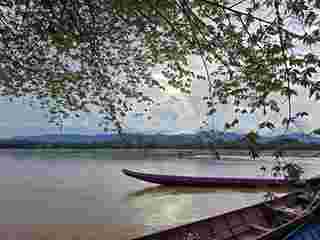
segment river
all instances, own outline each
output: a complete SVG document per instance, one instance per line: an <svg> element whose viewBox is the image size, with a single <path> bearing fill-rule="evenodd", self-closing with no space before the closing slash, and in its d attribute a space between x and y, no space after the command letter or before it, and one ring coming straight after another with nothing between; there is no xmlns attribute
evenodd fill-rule
<svg viewBox="0 0 320 240"><path fill-rule="evenodd" d="M154 173L200 176L255 176L263 174L259 169L262 165L270 166L272 158L266 151L262 160L255 161L249 160L246 151L222 151L223 159L219 161L212 159L210 152L203 150L175 150L171 149L151 150L121 150L101 149L93 150L61 149L15 150L1 149L0 154L1 161L0 174L0 234L4 226L9 229L7 224L14 224L16 230L19 223L20 229L27 228L31 231L46 235L47 239L71 239L63 236L79 236L73 239L126 239L154 232L174 226L212 216L261 201L265 192L269 190L285 193L286 189L246 189L210 188L162 187L152 184L139 181L123 175L120 170L124 168ZM319 153L315 151L291 152L287 158L303 165L306 178L320 173Z"/></svg>

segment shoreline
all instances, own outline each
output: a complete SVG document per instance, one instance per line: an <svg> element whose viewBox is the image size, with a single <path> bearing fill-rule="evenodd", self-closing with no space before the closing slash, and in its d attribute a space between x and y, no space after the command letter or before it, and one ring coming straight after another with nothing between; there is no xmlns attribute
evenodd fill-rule
<svg viewBox="0 0 320 240"><path fill-rule="evenodd" d="M179 145L171 146L173 145L150 146L146 146L124 145L117 145L83 144L30 144L26 145L0 145L0 149L137 149L141 150L164 149L191 150L208 150L214 151L214 149L221 150L249 150L248 146L239 144L217 144L214 148L210 146L186 145ZM259 151L270 150L275 150L278 148L284 150L291 150L308 151L312 150L316 151L320 151L320 144L282 144L284 145L276 144L266 144L264 145L257 145L255 149Z"/></svg>

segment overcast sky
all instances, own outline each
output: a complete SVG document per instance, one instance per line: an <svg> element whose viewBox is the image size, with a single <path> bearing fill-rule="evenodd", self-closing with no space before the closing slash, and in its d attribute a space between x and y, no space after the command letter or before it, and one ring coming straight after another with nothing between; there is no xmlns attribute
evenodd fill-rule
<svg viewBox="0 0 320 240"><path fill-rule="evenodd" d="M205 119L205 115L206 109L205 105L201 100L203 93L207 91L206 83L202 81L193 82L192 92L192 96L187 96L179 92L173 88L167 86L167 93L153 90L153 96L161 102L160 106L155 106L152 110L152 119L148 120L134 113L129 114L126 121L130 131L155 132L172 133L177 132L184 132L189 133L199 129L201 125L201 121ZM0 105L2 112L0 116L0 131L2 137L33 135L38 135L52 133L59 133L59 129L53 124L49 124L44 111L37 107L30 107L26 102L24 103L20 100L10 103L6 99L0 98ZM298 122L300 129L308 131L314 128L320 127L319 120L320 118L319 103L308 100L306 95L300 90L300 96L294 98L294 112L298 112L305 111L310 113L309 117L302 121ZM99 118L98 114L92 113L87 113L79 119L69 119L65 121L64 133L69 134L73 133L86 134L93 134L102 133L103 129L97 126L99 122ZM234 116L232 105L219 106L215 119L215 123L210 120L210 126L214 126L218 129L223 130L224 122L232 120ZM264 118L260 115L243 115L240 119L240 126L235 130L245 132L258 128L256 123ZM280 122L283 115L286 115L287 108L285 104L282 108L282 115L277 114L270 117L272 120Z"/></svg>
<svg viewBox="0 0 320 240"><path fill-rule="evenodd" d="M155 132L175 133L182 132L192 132L199 129L201 125L201 121L206 119L205 114L207 110L205 104L201 99L208 91L207 81L199 80L192 83L192 92L191 96L187 96L181 93L177 90L168 86L159 71L155 70L154 75L167 89L166 93L156 89L148 90L148 93L161 103L160 106L155 106L152 110L153 119L147 120L134 113L130 113L126 120L127 125L130 131ZM20 100L10 103L4 98L0 98L0 106L2 110L0 117L0 137L6 137L32 135L38 135L52 133L59 133L59 129L53 124L49 124L44 111L36 107L31 107L24 103ZM296 112L307 111L310 115L307 119L296 122L300 130L309 131L312 129L320 127L319 119L320 119L319 103L307 99L307 92L298 88L299 96L293 99L294 104L293 111ZM102 128L97 126L99 121L98 115L94 113L90 113L79 119L70 119L65 121L64 133L94 134L103 132ZM233 106L229 105L219 106L214 122L211 118L210 121L210 126L222 130L225 122L234 119ZM257 128L257 122L263 120L262 114L242 116L240 119L240 126L236 129L237 131L246 132ZM200 60L193 57L192 62L192 69L203 73L203 67ZM287 108L284 104L280 114L270 116L270 119L279 122L287 113ZM298 33L303 33L304 30L294 18L289 25L291 29ZM294 51L298 53L307 49L298 48Z"/></svg>

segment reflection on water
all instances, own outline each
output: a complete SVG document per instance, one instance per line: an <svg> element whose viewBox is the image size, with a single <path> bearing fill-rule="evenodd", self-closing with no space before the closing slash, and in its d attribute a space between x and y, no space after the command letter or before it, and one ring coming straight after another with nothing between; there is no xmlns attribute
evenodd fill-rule
<svg viewBox="0 0 320 240"><path fill-rule="evenodd" d="M234 189L223 186L224 187L193 187L173 186L175 187L167 186L156 186L152 187L148 187L144 189L133 192L128 193L126 200L130 200L135 199L141 197L145 197L149 198L162 196L165 195L170 195L193 194L206 194L217 192L241 192L248 193L267 192L284 193L288 191L288 188L284 186L278 187L263 187L259 188L247 187L238 187Z"/></svg>
<svg viewBox="0 0 320 240"><path fill-rule="evenodd" d="M147 198L131 200L129 202L130 207L142 210L141 211L140 214L143 218L144 224L154 226L174 225L181 224L188 222L192 219L192 207L193 201L192 195L165 195L155 198Z"/></svg>
<svg viewBox="0 0 320 240"><path fill-rule="evenodd" d="M128 203L131 208L139 209L143 218L144 224L158 227L154 230L163 230L175 226L188 223L206 217L210 217L219 214L231 209L228 205L228 201L232 203L234 201L233 197L236 197L239 205L243 207L251 203L252 204L256 203L262 199L257 198L256 194L260 193L260 198L262 193L269 192L284 193L288 192L287 187L278 187L250 188L241 187L234 189L223 187L180 187L157 186L153 187L148 187L144 189L128 193L127 197L123 200ZM214 202L214 205L209 206L208 199L211 203ZM208 212L204 214L203 209L207 209ZM226 201L225 197L231 196Z"/></svg>

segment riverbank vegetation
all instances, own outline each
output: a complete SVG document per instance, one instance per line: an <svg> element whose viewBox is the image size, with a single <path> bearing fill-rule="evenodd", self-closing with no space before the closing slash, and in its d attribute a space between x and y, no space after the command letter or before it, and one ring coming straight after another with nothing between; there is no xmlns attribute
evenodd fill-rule
<svg viewBox="0 0 320 240"><path fill-rule="evenodd" d="M68 143L67 144L55 143L47 144L49 143L34 143L20 142L18 143L14 141L0 141L0 149L12 148L21 149L39 149L62 148L87 149L95 149L112 148L119 149L117 148L127 149L125 148L132 149L130 148L137 149L200 149L217 150L217 151L225 149L234 150L250 150L247 144L241 144L236 142L232 142L221 144L216 144L214 149L211 144L196 145L192 144L172 144L168 145L144 144L146 145L138 144L123 144L101 143L80 144ZM256 144L256 151L273 150L280 147L284 150L309 150L320 151L320 144L307 144L296 142L290 142L292 143L281 144L283 145L275 144Z"/></svg>

